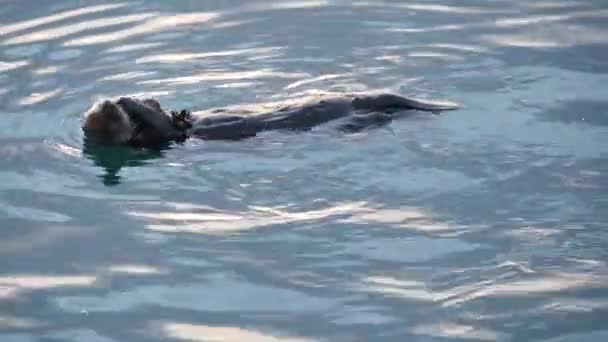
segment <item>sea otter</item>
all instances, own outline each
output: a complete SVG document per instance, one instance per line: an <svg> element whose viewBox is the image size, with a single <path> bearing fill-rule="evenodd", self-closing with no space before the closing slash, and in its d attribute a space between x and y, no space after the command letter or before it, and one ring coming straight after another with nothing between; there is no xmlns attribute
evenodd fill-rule
<svg viewBox="0 0 608 342"><path fill-rule="evenodd" d="M439 102L420 100L389 93L382 94L328 95L316 96L295 101L276 104L265 104L249 106L235 106L205 110L192 114L186 111L167 113L155 99L138 100L134 98L124 97L112 100L106 99L94 104L83 116L82 128L86 136L94 138L98 142L105 144L117 144L141 146L149 146L176 141L182 141L191 136L202 139L217 140L237 140L255 136L259 132L271 130L306 130L327 122L342 118L348 118L339 128L346 131L356 131L367 127L384 124L390 121L399 113L409 110L417 110L437 113L442 111L458 109L459 105L449 102Z"/></svg>

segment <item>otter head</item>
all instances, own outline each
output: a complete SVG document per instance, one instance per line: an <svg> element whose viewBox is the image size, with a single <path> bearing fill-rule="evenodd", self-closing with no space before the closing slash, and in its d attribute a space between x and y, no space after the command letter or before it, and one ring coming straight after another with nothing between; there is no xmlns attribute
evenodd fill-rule
<svg viewBox="0 0 608 342"><path fill-rule="evenodd" d="M103 100L93 105L90 109L85 112L82 124L82 129L86 135L101 143L108 144L122 144L126 143L132 138L135 128L134 124L128 115L121 106L110 100Z"/></svg>

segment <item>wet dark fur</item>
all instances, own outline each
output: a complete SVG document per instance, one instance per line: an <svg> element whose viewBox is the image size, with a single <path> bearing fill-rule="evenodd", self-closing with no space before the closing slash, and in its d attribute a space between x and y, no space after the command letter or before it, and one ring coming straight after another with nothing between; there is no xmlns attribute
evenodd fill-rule
<svg viewBox="0 0 608 342"><path fill-rule="evenodd" d="M393 94L364 94L362 95L334 95L318 96L306 99L278 104L243 106L211 109L193 114L185 111L167 113L156 100L150 99L140 100L124 97L115 101L105 100L95 105L85 113L82 127L86 134L97 136L102 143L148 146L183 140L190 136L205 139L237 140L254 136L260 132L271 130L305 130L341 118L349 119L338 128L344 131L355 131L368 127L384 124L391 121L397 113L409 110L417 110L435 112L457 109L458 105L451 103L432 102L413 99Z"/></svg>

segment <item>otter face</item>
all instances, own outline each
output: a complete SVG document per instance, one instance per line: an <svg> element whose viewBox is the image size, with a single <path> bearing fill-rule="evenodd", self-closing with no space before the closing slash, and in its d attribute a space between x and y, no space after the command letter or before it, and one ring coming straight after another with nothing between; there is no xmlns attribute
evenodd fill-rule
<svg viewBox="0 0 608 342"><path fill-rule="evenodd" d="M82 128L85 134L102 143L113 144L120 144L127 143L132 137L135 126L128 115L121 106L109 100L104 100L93 105L90 109L85 112L82 124Z"/></svg>

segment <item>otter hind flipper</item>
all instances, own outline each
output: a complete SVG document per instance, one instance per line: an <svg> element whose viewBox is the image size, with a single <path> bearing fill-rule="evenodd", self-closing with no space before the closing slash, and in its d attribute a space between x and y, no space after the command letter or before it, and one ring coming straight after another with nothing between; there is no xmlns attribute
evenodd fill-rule
<svg viewBox="0 0 608 342"><path fill-rule="evenodd" d="M371 111L386 112L398 110L418 110L432 112L438 112L458 109L462 107L455 102L447 101L429 100L406 97L400 95L385 93L386 94L368 95L356 96L352 101L353 106L356 110Z"/></svg>

